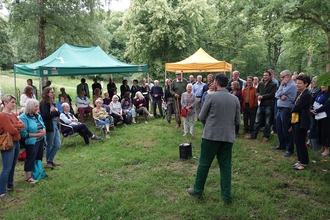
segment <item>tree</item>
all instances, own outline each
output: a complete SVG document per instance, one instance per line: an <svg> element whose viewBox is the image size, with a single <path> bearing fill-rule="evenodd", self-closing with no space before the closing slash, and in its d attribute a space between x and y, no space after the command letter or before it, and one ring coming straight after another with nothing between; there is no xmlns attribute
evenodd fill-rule
<svg viewBox="0 0 330 220"><path fill-rule="evenodd" d="M5 19L0 16L0 68L4 69L7 68L8 64L12 64L11 59L11 58L13 55L12 46L11 48L10 39L8 33L8 23Z"/></svg>
<svg viewBox="0 0 330 220"><path fill-rule="evenodd" d="M200 40L197 34L197 29L204 24L204 15L207 13L208 7L205 0L132 0L130 7L125 14L123 26L127 34L128 38L127 46L125 56L137 63L147 63L149 66L149 71L152 76L159 77L163 75L165 63L181 60L191 53L196 51L200 44Z"/></svg>
<svg viewBox="0 0 330 220"><path fill-rule="evenodd" d="M330 72L330 15L329 10L330 12L330 2L321 0L292 0L287 2L283 0L282 2L284 5L283 10L284 8L284 18L288 19L289 21L294 22L304 20L302 21L308 22L316 26L321 29L324 33L327 40L327 49L324 57L325 61L325 74ZM330 79L329 73L324 77L329 77L328 79ZM328 82L329 80L324 80Z"/></svg>

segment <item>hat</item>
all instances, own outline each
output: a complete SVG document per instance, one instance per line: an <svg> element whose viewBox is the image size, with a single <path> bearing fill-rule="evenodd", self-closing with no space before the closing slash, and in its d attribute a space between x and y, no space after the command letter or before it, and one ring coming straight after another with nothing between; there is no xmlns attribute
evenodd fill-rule
<svg viewBox="0 0 330 220"><path fill-rule="evenodd" d="M175 72L176 76L177 74L181 74L183 72L179 71L177 71Z"/></svg>

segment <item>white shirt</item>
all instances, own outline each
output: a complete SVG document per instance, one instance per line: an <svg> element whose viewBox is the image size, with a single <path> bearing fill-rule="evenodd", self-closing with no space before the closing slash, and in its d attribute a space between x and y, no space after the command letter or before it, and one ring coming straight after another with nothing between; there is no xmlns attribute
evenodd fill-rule
<svg viewBox="0 0 330 220"><path fill-rule="evenodd" d="M116 103L112 102L110 104L110 114L114 113L118 114L122 114L122 109L121 104L118 100Z"/></svg>
<svg viewBox="0 0 330 220"><path fill-rule="evenodd" d="M89 107L90 101L88 97L87 96L81 97L77 96L75 102L76 100L76 104L77 108L84 108Z"/></svg>
<svg viewBox="0 0 330 220"><path fill-rule="evenodd" d="M21 107L25 107L29 100L34 99L36 99L34 94L32 98L31 98L26 95L27 94L22 94L20 98L20 105Z"/></svg>

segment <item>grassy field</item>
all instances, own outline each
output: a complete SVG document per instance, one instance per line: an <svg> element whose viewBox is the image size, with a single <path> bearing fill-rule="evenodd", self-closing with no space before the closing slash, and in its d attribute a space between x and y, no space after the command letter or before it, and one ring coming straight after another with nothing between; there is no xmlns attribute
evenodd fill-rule
<svg viewBox="0 0 330 220"><path fill-rule="evenodd" d="M85 146L82 137L77 137L78 144L76 147L72 138L66 139L55 159L62 165L53 170L46 170L49 177L32 186L24 182L23 162L18 163L15 178L16 187L23 188L25 192L11 193L16 200L9 204L0 204L0 219L145 219L239 219L330 219L329 201L329 193L330 176L329 171L330 157L318 157L316 152L309 150L311 163L305 171L296 171L291 168L296 161L296 155L286 158L281 155L285 152L272 151L271 147L276 146L277 140L276 135L272 136L268 143L262 142L260 135L258 140L247 140L241 135L237 138L233 148L233 166L232 185L233 203L229 205L224 204L220 196L219 177L219 170L215 160L212 165L207 181L203 200L196 199L188 195L186 190L193 185L199 156L202 131L202 126L199 122L195 122L195 137L189 136L182 137L183 130L174 128L175 124L168 124L165 119L150 119L149 124L144 124L141 117L138 124L133 124L126 127L120 127L115 131L111 130L111 138L92 142L92 146ZM193 148L193 158L185 161L179 159L179 144L191 141ZM98 134L93 125L87 122L90 128ZM61 84L54 80L54 84Z"/></svg>

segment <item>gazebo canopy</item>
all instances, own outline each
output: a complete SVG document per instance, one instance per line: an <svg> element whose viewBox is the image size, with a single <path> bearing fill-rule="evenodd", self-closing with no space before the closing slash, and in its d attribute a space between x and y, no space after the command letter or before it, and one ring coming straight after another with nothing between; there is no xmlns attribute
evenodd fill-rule
<svg viewBox="0 0 330 220"><path fill-rule="evenodd" d="M208 54L201 48L199 48L194 54L184 60L178 62L172 63L166 63L165 66L165 70L170 72L181 71L184 73L203 72L231 72L232 68L232 64L225 62L227 61L219 61L212 57Z"/></svg>

